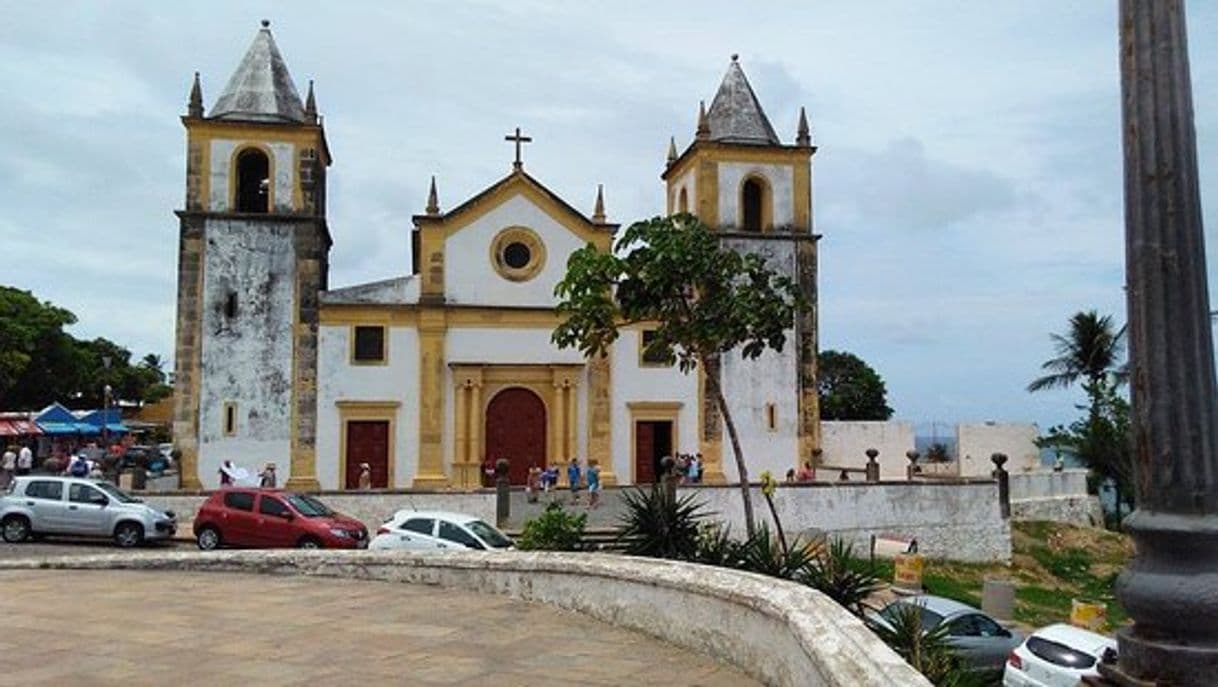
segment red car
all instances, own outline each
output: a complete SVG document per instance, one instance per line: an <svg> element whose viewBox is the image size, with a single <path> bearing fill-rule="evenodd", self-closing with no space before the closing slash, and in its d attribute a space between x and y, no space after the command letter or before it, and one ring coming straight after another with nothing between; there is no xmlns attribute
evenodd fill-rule
<svg viewBox="0 0 1218 687"><path fill-rule="evenodd" d="M193 530L199 549L211 550L224 546L265 548L366 548L369 540L367 529L360 521L332 510L312 496L275 489L226 488L212 494L199 510L194 519Z"/></svg>

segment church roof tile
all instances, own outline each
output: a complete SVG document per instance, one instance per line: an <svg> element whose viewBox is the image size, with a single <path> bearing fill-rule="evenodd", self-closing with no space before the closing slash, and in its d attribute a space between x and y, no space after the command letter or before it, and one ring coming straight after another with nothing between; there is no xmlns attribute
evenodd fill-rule
<svg viewBox="0 0 1218 687"><path fill-rule="evenodd" d="M263 21L262 27L258 32L244 57L210 112L210 118L225 120L242 121L304 123L306 119L304 108L286 64L275 43L269 28L269 22Z"/></svg>

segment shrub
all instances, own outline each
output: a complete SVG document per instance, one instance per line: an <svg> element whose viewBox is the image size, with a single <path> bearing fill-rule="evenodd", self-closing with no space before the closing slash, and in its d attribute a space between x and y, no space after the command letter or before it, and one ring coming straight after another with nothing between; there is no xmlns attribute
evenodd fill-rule
<svg viewBox="0 0 1218 687"><path fill-rule="evenodd" d="M515 544L522 550L574 551L580 548L586 524L587 515L582 513L577 515L566 511L560 503L552 502L546 508L543 514L526 522L521 535Z"/></svg>
<svg viewBox="0 0 1218 687"><path fill-rule="evenodd" d="M865 620L874 633L907 662L938 687L971 687L982 684L979 677L971 674L964 669L948 641L947 624L941 624L929 632L924 629L921 617L921 610L916 604L902 603L894 606L880 617Z"/></svg>
<svg viewBox="0 0 1218 687"><path fill-rule="evenodd" d="M882 586L873 566L853 555L853 546L835 538L828 546L821 547L804 570L800 581L822 592L856 615L862 617L862 603Z"/></svg>
<svg viewBox="0 0 1218 687"><path fill-rule="evenodd" d="M784 549L780 540L771 533L767 524L763 523L754 535L737 546L736 567L743 570L785 579L797 579L805 575L806 568L814 562L816 554L809 542L797 539L789 549Z"/></svg>
<svg viewBox="0 0 1218 687"><path fill-rule="evenodd" d="M707 515L702 502L696 501L693 495L677 498L657 484L647 491L637 488L621 493L625 511L621 516L618 531L618 540L626 554L668 559L695 560L698 552L699 526Z"/></svg>
<svg viewBox="0 0 1218 687"><path fill-rule="evenodd" d="M730 527L717 523L706 523L699 527L694 555L691 562L714 566L734 568L738 567L738 554L739 544L731 538Z"/></svg>

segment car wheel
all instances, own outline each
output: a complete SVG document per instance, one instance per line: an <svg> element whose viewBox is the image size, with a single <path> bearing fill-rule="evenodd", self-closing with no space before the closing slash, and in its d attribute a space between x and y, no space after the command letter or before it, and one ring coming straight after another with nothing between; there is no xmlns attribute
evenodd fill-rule
<svg viewBox="0 0 1218 687"><path fill-rule="evenodd" d="M209 551L219 548L221 543L221 539L219 531L213 527L208 526L201 529L197 537L197 545L200 550Z"/></svg>
<svg viewBox="0 0 1218 687"><path fill-rule="evenodd" d="M304 537L298 543L298 549L321 549L322 547L320 541L311 537Z"/></svg>
<svg viewBox="0 0 1218 687"><path fill-rule="evenodd" d="M25 541L31 536L30 523L24 516L10 516L4 520L2 527L2 535L4 540L9 543L20 543Z"/></svg>
<svg viewBox="0 0 1218 687"><path fill-rule="evenodd" d="M144 536L144 531L142 526L136 523L130 522L124 522L117 525L114 535L115 542L122 548L131 548L137 546L142 543Z"/></svg>

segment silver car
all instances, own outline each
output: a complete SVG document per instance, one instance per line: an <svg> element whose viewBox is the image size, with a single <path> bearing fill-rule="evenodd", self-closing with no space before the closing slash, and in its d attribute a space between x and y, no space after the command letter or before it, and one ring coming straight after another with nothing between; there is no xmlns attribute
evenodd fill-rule
<svg viewBox="0 0 1218 687"><path fill-rule="evenodd" d="M903 604L918 607L923 630L928 633L944 625L947 630L947 642L959 657L963 665L971 671L988 676L1000 676L1009 654L1024 641L1023 635L1005 628L995 620L977 609L950 599L929 595L917 595L894 601L884 608L873 620L891 626L897 612Z"/></svg>
<svg viewBox="0 0 1218 687"><path fill-rule="evenodd" d="M168 539L175 534L177 525L174 513L158 511L107 482L81 478L31 475L16 477L0 500L0 533L6 542L20 543L35 535L58 535L113 538L118 545L125 548L134 547L147 540Z"/></svg>

